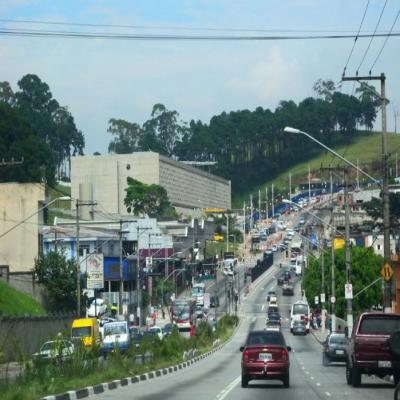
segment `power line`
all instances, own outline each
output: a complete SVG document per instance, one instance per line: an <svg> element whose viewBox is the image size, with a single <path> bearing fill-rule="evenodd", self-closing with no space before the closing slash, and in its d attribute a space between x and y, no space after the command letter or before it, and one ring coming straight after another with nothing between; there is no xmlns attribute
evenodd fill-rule
<svg viewBox="0 0 400 400"><path fill-rule="evenodd" d="M0 23L25 24L52 25L61 26L94 27L110 28L129 29L144 29L142 30L151 29L169 30L192 31L206 31L229 32L286 32L309 33L311 32L316 33L353 33L356 31L350 30L342 30L296 29L276 29L254 28L227 28L205 27L172 26L152 25L134 25L112 24L77 23L75 22L50 21L46 20L30 20L0 19Z"/></svg>
<svg viewBox="0 0 400 400"><path fill-rule="evenodd" d="M371 75L371 72L379 58L382 52L385 47L388 40L390 36L387 36L380 50L371 67L369 72ZM390 29L389 33L391 33L392 32L395 25L400 14L400 8Z"/></svg>
<svg viewBox="0 0 400 400"><path fill-rule="evenodd" d="M363 56L361 61L356 71L356 75L358 75L359 70L361 67L364 61L369 50L373 40L375 36L379 36L375 34L377 30L383 14L386 6L387 4L387 0L385 0L385 2L380 14L377 24L376 24L374 32L366 49Z"/></svg>
<svg viewBox="0 0 400 400"><path fill-rule="evenodd" d="M107 33L94 33L59 31L27 30L0 28L0 35L7 36L27 37L52 38L96 39L125 40L171 41L265 41L288 40L305 40L328 39L351 39L356 37L356 34L302 35L259 35L245 36L239 35L235 36L221 35L179 35L175 34L171 35L151 34L129 34ZM400 36L400 32L389 32L377 34L361 34L357 37L362 38L385 37L390 36L396 37Z"/></svg>
<svg viewBox="0 0 400 400"><path fill-rule="evenodd" d="M344 76L350 60L351 58L359 35L367 12L369 6L370 0L368 0L366 5L362 19L358 30L357 35L354 40L353 45L352 47L349 55L347 61L343 70L343 76Z"/></svg>

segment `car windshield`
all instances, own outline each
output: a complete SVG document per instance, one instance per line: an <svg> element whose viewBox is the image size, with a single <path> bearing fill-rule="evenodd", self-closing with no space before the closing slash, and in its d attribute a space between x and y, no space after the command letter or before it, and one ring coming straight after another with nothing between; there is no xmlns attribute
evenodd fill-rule
<svg viewBox="0 0 400 400"><path fill-rule="evenodd" d="M283 337L281 333L263 332L254 332L249 334L249 336L246 343L247 346L260 345L284 345L285 343Z"/></svg>
<svg viewBox="0 0 400 400"><path fill-rule="evenodd" d="M52 350L56 348L56 343L54 342L46 342L46 344L45 342L41 348L41 351L47 351Z"/></svg>
<svg viewBox="0 0 400 400"><path fill-rule="evenodd" d="M339 345L347 344L347 337L346 339L345 335L332 335L331 337L330 335L329 342L331 344L341 344Z"/></svg>
<svg viewBox="0 0 400 400"><path fill-rule="evenodd" d="M308 314L308 306L305 304L294 304L293 307L293 314L296 315L302 314L302 315L306 314L304 315Z"/></svg>
<svg viewBox="0 0 400 400"><path fill-rule="evenodd" d="M400 318L378 317L367 317L362 320L361 325L359 329L359 334L382 334L389 335L396 331L400 330Z"/></svg>
<svg viewBox="0 0 400 400"><path fill-rule="evenodd" d="M86 337L91 336L91 327L80 327L78 328L73 328L72 331L72 337Z"/></svg>
<svg viewBox="0 0 400 400"><path fill-rule="evenodd" d="M116 324L112 323L110 324L106 324L104 327L104 336L116 335L121 334L125 334L127 333L127 329L126 324Z"/></svg>
<svg viewBox="0 0 400 400"><path fill-rule="evenodd" d="M190 306L187 304L174 304L173 307L173 313L176 318L181 319L187 319L189 318L190 310Z"/></svg>

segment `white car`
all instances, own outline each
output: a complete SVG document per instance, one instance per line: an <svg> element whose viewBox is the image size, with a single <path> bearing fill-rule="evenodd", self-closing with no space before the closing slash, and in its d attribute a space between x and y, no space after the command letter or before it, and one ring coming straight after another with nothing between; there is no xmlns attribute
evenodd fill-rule
<svg viewBox="0 0 400 400"><path fill-rule="evenodd" d="M87 310L87 313L88 317L97 317L102 315L106 313L107 309L107 305L104 301L103 299L97 298L98 299L94 299Z"/></svg>
<svg viewBox="0 0 400 400"><path fill-rule="evenodd" d="M149 332L150 331L154 333L156 333L160 340L162 340L164 338L164 334L162 330L159 326L153 326L149 328Z"/></svg>
<svg viewBox="0 0 400 400"><path fill-rule="evenodd" d="M33 359L60 359L64 361L72 357L74 351L74 347L73 343L68 340L61 340L49 341L44 343L41 347L38 353L33 354Z"/></svg>
<svg viewBox="0 0 400 400"><path fill-rule="evenodd" d="M272 251L275 252L279 249L278 248L277 245L272 245Z"/></svg>

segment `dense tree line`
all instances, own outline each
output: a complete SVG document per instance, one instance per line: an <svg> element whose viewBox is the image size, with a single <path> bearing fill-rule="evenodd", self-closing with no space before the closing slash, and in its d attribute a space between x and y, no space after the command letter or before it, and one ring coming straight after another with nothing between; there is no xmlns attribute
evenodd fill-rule
<svg viewBox="0 0 400 400"><path fill-rule="evenodd" d="M49 183L54 181L56 175L59 179L62 174L62 168L65 164L69 164L72 155L83 154L84 142L83 134L76 126L72 115L65 106L61 106L53 97L48 85L35 75L27 74L18 83L19 90L14 93L8 81L0 82L0 158L8 159L24 159L23 164L0 168L0 181L38 182L44 179Z"/></svg>
<svg viewBox="0 0 400 400"><path fill-rule="evenodd" d="M318 139L330 146L349 142L360 132L371 131L377 114L378 103L372 88L367 85L360 87L353 96L336 91L333 82L319 80L313 87L316 96L307 98L297 104L293 101L281 101L274 111L258 107L254 111L244 110L225 112L211 118L209 124L193 120L188 124L180 120L177 111L171 111L161 104L156 104L153 108L150 119L141 126L137 123L110 119L108 131L114 136L108 148L110 152L121 153L128 153L139 150L145 151L149 150L156 151L179 160L216 161L217 163L212 172L232 180L233 190L237 192L243 191L272 177L282 170L310 157L322 149L315 144L299 135L283 133L284 126L292 126L308 132Z"/></svg>

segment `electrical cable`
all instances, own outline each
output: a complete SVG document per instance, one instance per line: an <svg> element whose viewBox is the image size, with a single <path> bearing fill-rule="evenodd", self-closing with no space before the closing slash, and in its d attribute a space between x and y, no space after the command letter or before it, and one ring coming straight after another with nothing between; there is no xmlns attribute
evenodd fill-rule
<svg viewBox="0 0 400 400"><path fill-rule="evenodd" d="M356 43L358 39L358 35L359 35L369 6L370 0L368 0L366 5L362 19L358 30L357 35L354 40L353 45L352 47L349 55L347 61L343 70L342 76L344 76L349 63L353 53Z"/></svg>
<svg viewBox="0 0 400 400"><path fill-rule="evenodd" d="M169 30L192 31L206 31L229 32L285 32L308 33L353 33L356 31L350 30L335 30L301 29L276 29L254 28L230 28L198 27L176 26L148 25L135 25L113 24L105 24L83 23L55 21L41 20L26 20L4 19L0 19L0 23L25 24L51 25L66 26L88 27L91 28L96 27L126 29L152 29ZM358 33L360 33L359 29Z"/></svg>
<svg viewBox="0 0 400 400"><path fill-rule="evenodd" d="M374 32L370 39L370 41L365 51L361 61L356 71L356 75L358 76L359 69L360 69L362 65L371 46L372 42L374 38L383 14L387 4L387 0L385 0L385 2L380 14L377 24L376 24Z"/></svg>
<svg viewBox="0 0 400 400"><path fill-rule="evenodd" d="M136 40L159 41L266 41L289 40L307 40L330 39L348 39L355 38L356 34L302 35L258 35L246 36L240 35L236 36L222 35L181 35L175 34L171 35L153 34L136 34L98 33L90 33L71 31L54 31L32 30L23 30L0 28L0 35L6 36L25 37L50 38L96 39L115 40ZM390 33L386 33L362 34L357 36L360 38L368 38L392 36L396 37L400 36L400 32Z"/></svg>
<svg viewBox="0 0 400 400"><path fill-rule="evenodd" d="M390 35L386 37L382 46L380 50L371 67L370 68L369 73L371 76L371 72L379 58L385 47ZM389 35L392 32L395 25L400 14L400 8L399 11L397 13L393 23L389 31Z"/></svg>

